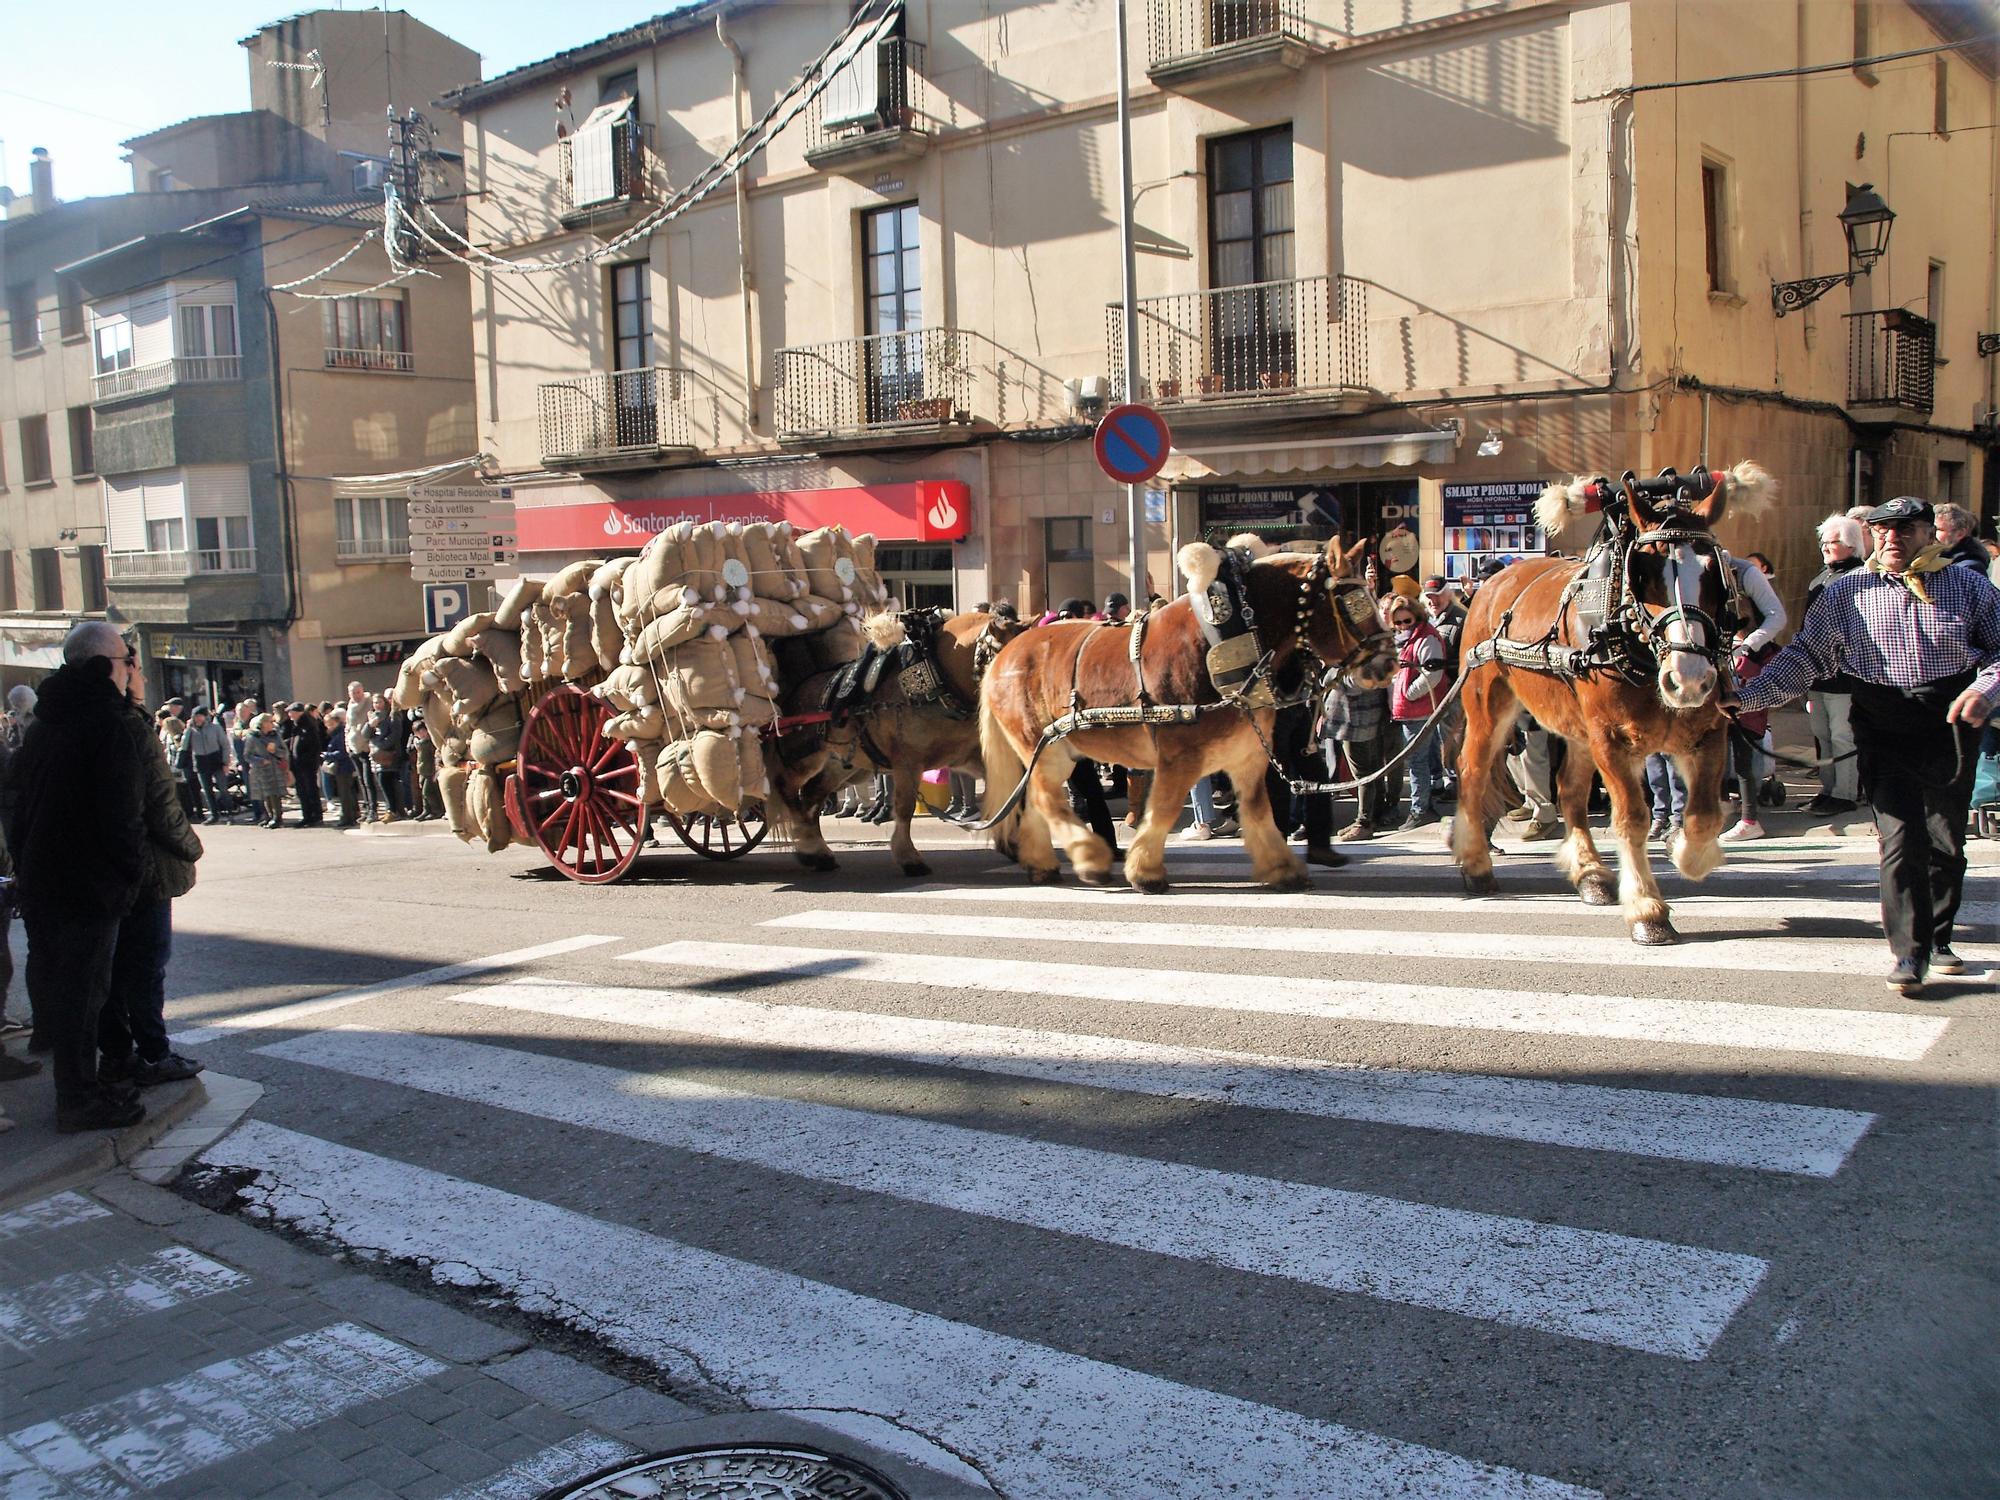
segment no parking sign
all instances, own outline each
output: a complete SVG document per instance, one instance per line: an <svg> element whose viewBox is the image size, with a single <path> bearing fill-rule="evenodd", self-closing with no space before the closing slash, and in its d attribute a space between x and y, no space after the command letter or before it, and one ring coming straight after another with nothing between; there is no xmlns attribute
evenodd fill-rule
<svg viewBox="0 0 2000 1500"><path fill-rule="evenodd" d="M1128 403L1111 408L1098 424L1092 446L1101 469L1114 481L1130 484L1142 483L1157 474L1166 461L1171 445L1171 435L1165 420L1149 406Z"/></svg>

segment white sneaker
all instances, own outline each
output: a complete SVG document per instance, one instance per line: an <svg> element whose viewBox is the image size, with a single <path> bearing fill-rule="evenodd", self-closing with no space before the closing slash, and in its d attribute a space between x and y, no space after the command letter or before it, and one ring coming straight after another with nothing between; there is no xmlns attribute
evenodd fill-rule
<svg viewBox="0 0 2000 1500"><path fill-rule="evenodd" d="M1740 820L1719 836L1719 842L1740 842L1761 839L1767 835L1761 825L1757 820L1745 818Z"/></svg>
<svg viewBox="0 0 2000 1500"><path fill-rule="evenodd" d="M1213 840L1217 835L1210 825L1196 822L1176 835L1176 841L1185 842L1197 842Z"/></svg>

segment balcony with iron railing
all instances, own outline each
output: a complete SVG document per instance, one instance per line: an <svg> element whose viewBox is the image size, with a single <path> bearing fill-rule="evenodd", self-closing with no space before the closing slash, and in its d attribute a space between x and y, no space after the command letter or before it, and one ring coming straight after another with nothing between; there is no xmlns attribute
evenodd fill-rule
<svg viewBox="0 0 2000 1500"><path fill-rule="evenodd" d="M255 548L210 549L110 552L107 556L107 573L112 580L130 582L183 580L197 575L249 573L256 570Z"/></svg>
<svg viewBox="0 0 2000 1500"><path fill-rule="evenodd" d="M1249 402L1338 407L1366 399L1370 386L1368 285L1347 276L1317 276L1142 299L1136 304L1139 378L1135 398L1166 408L1215 406L1237 411ZM1114 304L1107 311L1107 354L1114 385L1123 391L1123 308Z"/></svg>
<svg viewBox="0 0 2000 1500"><path fill-rule="evenodd" d="M974 420L975 337L956 329L936 328L876 335L779 349L775 406L779 439L893 434L922 435Z"/></svg>
<svg viewBox="0 0 2000 1500"><path fill-rule="evenodd" d="M211 355L207 356L184 356L97 374L93 380L93 401L101 402L150 393L182 384L231 382L241 380L241 358L237 355Z"/></svg>
<svg viewBox="0 0 2000 1500"><path fill-rule="evenodd" d="M662 201L665 184L664 166L653 146L653 127L627 120L610 128L610 175L592 187L588 181L580 190L575 158L578 136L558 141L558 212L564 225L571 228L604 223L626 216L636 217Z"/></svg>
<svg viewBox="0 0 2000 1500"><path fill-rule="evenodd" d="M670 455L693 451L685 399L687 374L678 368L655 367L624 371L590 373L540 385L538 392L540 448L545 465L604 469L652 467Z"/></svg>
<svg viewBox="0 0 2000 1500"><path fill-rule="evenodd" d="M1299 69L1308 53L1302 0L1148 0L1148 78L1163 87L1195 92L1204 86L1234 83Z"/></svg>
<svg viewBox="0 0 2000 1500"><path fill-rule="evenodd" d="M1934 408L1937 355L1936 325L1932 321L1906 309L1894 308L1849 314L1848 413L1860 420L1891 420L1913 413L1927 416Z"/></svg>
<svg viewBox="0 0 2000 1500"><path fill-rule="evenodd" d="M807 113L806 161L820 170L847 171L894 159L920 156L930 145L925 112L924 45L897 36L876 42L871 56L858 57L829 81L827 88L813 98Z"/></svg>
<svg viewBox="0 0 2000 1500"><path fill-rule="evenodd" d="M395 373L414 373L414 357L411 351L379 348L347 348L327 347L324 351L324 368L332 369Z"/></svg>
<svg viewBox="0 0 2000 1500"><path fill-rule="evenodd" d="M408 561L411 549L409 537L405 534L382 537L337 537L335 545L336 560L340 562L367 562Z"/></svg>

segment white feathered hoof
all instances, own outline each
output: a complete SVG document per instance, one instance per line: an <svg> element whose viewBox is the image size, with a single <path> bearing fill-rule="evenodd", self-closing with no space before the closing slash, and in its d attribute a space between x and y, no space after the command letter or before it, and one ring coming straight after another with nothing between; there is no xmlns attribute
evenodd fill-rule
<svg viewBox="0 0 2000 1500"><path fill-rule="evenodd" d="M1636 944L1652 947L1670 946L1679 942L1680 936L1669 920L1652 920L1634 922L1631 927L1631 938Z"/></svg>

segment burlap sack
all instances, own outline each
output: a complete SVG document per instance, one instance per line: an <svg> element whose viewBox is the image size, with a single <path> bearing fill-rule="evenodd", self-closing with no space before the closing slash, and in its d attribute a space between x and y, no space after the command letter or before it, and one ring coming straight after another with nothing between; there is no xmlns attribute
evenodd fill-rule
<svg viewBox="0 0 2000 1500"><path fill-rule="evenodd" d="M586 594L592 577L603 564L603 559L578 560L565 566L544 584L543 597L545 602L577 594Z"/></svg>
<svg viewBox="0 0 2000 1500"><path fill-rule="evenodd" d="M852 556L857 575L856 592L864 614L886 608L888 604L888 591L879 573L876 560L877 538L871 533L863 533L852 538Z"/></svg>
<svg viewBox="0 0 2000 1500"><path fill-rule="evenodd" d="M793 609L807 621L806 628L801 634L806 634L827 629L846 617L846 609L839 601L809 593L793 600Z"/></svg>
<svg viewBox="0 0 2000 1500"><path fill-rule="evenodd" d="M550 657L550 668L565 680L577 680L597 670L599 664L592 623L592 603L587 594L578 592L560 596L549 606L559 625Z"/></svg>
<svg viewBox="0 0 2000 1500"><path fill-rule="evenodd" d="M739 705L740 723L752 729L770 723L777 717L775 701L780 691L774 662L768 647L760 637L746 632L729 638L727 644L732 654L737 680L744 692Z"/></svg>
<svg viewBox="0 0 2000 1500"><path fill-rule="evenodd" d="M624 633L616 617L614 601L610 593L593 590L590 595L591 620L594 651L599 667L607 673L617 666L625 645Z"/></svg>
<svg viewBox="0 0 2000 1500"><path fill-rule="evenodd" d="M665 733L664 715L657 707L646 707L615 715L604 724L602 733L607 737L633 741L659 741L664 739Z"/></svg>
<svg viewBox="0 0 2000 1500"><path fill-rule="evenodd" d="M527 606L522 613L519 630L523 679L529 683L540 683L547 679L550 670L546 627L549 621L548 610L539 601Z"/></svg>
<svg viewBox="0 0 2000 1500"><path fill-rule="evenodd" d="M397 680L389 695L393 706L407 710L415 710L421 706L425 690L421 679L442 651L442 636L434 636L427 639L399 665Z"/></svg>
<svg viewBox="0 0 2000 1500"><path fill-rule="evenodd" d="M806 638L810 645L815 666L819 670L830 670L860 657L866 643L859 623L854 617L843 614L835 624Z"/></svg>
<svg viewBox="0 0 2000 1500"><path fill-rule="evenodd" d="M636 742L633 747L636 753L640 772L638 795L645 806L650 809L658 806L662 800L658 774L658 761L665 742L650 740Z"/></svg>
<svg viewBox="0 0 2000 1500"><path fill-rule="evenodd" d="M541 601L543 588L542 580L521 577L512 584L494 615L493 623L503 630L518 630L529 607Z"/></svg>
<svg viewBox="0 0 2000 1500"><path fill-rule="evenodd" d="M694 729L721 730L740 724L745 691L736 675L733 652L726 638L708 636L675 648L659 661L669 732L678 739Z"/></svg>
<svg viewBox="0 0 2000 1500"><path fill-rule="evenodd" d="M738 741L739 791L738 809L749 803L764 799L770 793L762 737L753 730L746 730Z"/></svg>
<svg viewBox="0 0 2000 1500"><path fill-rule="evenodd" d="M652 672L644 665L620 665L607 674L604 680L591 689L592 693L621 713L656 701L657 691Z"/></svg>
<svg viewBox="0 0 2000 1500"><path fill-rule="evenodd" d="M450 696L452 718L462 727L476 723L502 694L499 682L493 668L484 658L466 657L441 657L436 661L434 671L442 691Z"/></svg>
<svg viewBox="0 0 2000 1500"><path fill-rule="evenodd" d="M507 631L496 626L479 635L476 642L477 654L491 665L503 692L511 695L520 693L525 685L519 631Z"/></svg>
<svg viewBox="0 0 2000 1500"><path fill-rule="evenodd" d="M654 535L623 574L621 612L628 629L644 624L651 616L647 612L655 595L669 585L680 585L685 572L684 544L693 529L690 523L679 522ZM679 603L677 599L661 607L670 609Z"/></svg>
<svg viewBox="0 0 2000 1500"><path fill-rule="evenodd" d="M496 699L472 728L467 738L468 752L473 760L484 766L497 766L518 757L523 731L523 719L517 699L503 696Z"/></svg>
<svg viewBox="0 0 2000 1500"><path fill-rule="evenodd" d="M683 582L709 601L721 603L729 596L721 573L727 556L726 541L727 523L713 522L693 528L683 546Z"/></svg>
<svg viewBox="0 0 2000 1500"><path fill-rule="evenodd" d="M606 560L591 576L588 591L592 597L605 596L615 599L622 593L624 576L636 559L635 555L627 555Z"/></svg>
<svg viewBox="0 0 2000 1500"><path fill-rule="evenodd" d="M806 565L806 575L810 593L843 605L854 601L855 572L851 539L842 526L822 527L799 538L798 545Z"/></svg>
<svg viewBox="0 0 2000 1500"><path fill-rule="evenodd" d="M655 771L662 801L674 813L685 816L709 809L712 804L696 775L693 758L693 740L689 738L663 742L658 749Z"/></svg>
<svg viewBox="0 0 2000 1500"><path fill-rule="evenodd" d="M652 616L646 624L640 627L624 655L636 663L659 660L674 648L705 634L710 629L710 605L692 604ZM728 625L718 626L726 631Z"/></svg>
<svg viewBox="0 0 2000 1500"><path fill-rule="evenodd" d="M441 649L444 654L454 657L465 657L471 655L475 649L477 637L495 625L496 616L492 613L479 613L470 615L459 621L441 639Z"/></svg>
<svg viewBox="0 0 2000 1500"><path fill-rule="evenodd" d="M477 837L483 838L489 853L504 850L514 839L514 830L503 805L500 780L489 770L483 767L475 767L469 770L466 786L466 810Z"/></svg>
<svg viewBox="0 0 2000 1500"><path fill-rule="evenodd" d="M740 731L701 730L694 735L690 752L697 784L710 803L732 813L740 808L742 795L741 766L739 748L742 736Z"/></svg>
<svg viewBox="0 0 2000 1500"><path fill-rule="evenodd" d="M750 570L752 591L763 600L789 601L806 592L805 580L790 564L778 541L780 529L788 540L791 531L787 522L746 524L742 531L742 545L745 558Z"/></svg>
<svg viewBox="0 0 2000 1500"><path fill-rule="evenodd" d="M437 775L438 785L450 831L460 839L470 842L479 836L468 810L468 783L472 767L461 763L440 765Z"/></svg>

